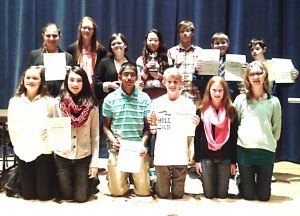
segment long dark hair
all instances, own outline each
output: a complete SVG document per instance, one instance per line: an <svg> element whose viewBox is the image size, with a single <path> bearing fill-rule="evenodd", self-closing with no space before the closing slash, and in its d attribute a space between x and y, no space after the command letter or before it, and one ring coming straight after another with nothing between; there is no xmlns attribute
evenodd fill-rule
<svg viewBox="0 0 300 216"><path fill-rule="evenodd" d="M38 91L38 95L39 93L42 97L48 95L48 90L46 85L45 76L45 68L42 66L30 66L26 68L21 77L19 83L19 85L16 92L15 96L21 96L24 92L26 95L26 90L24 82L24 79L27 71L30 70L35 70L39 71L40 76L41 80L41 82Z"/></svg>
<svg viewBox="0 0 300 216"><path fill-rule="evenodd" d="M144 66L145 65L151 60L150 54L153 52L147 47L147 39L149 34L152 33L156 34L159 40L159 46L157 52L157 56L156 58L160 66L161 70L160 72L163 73L163 71L169 67L168 63L167 50L166 46L165 46L163 38L161 33L156 29L151 29L146 33L145 38L144 47L142 53Z"/></svg>
<svg viewBox="0 0 300 216"><path fill-rule="evenodd" d="M61 37L61 29L54 23L50 22L46 24L42 29L42 32L43 36L46 30L49 26L55 26L57 30L59 37ZM43 51L44 52L45 52L47 48L45 44L45 42L43 42L42 47L41 47Z"/></svg>
<svg viewBox="0 0 300 216"><path fill-rule="evenodd" d="M97 106L98 104L98 102L91 88L86 72L81 68L77 66L73 66L75 67L68 67L66 70L66 74L64 82L64 87L60 94L60 98L62 102L63 101L66 95L69 94L70 94L74 101L75 98L77 103L78 104L87 106L90 105ZM82 89L79 93L79 94L75 96L75 95L69 90L68 85L69 74L72 72L78 75L82 78L82 82L83 84Z"/></svg>

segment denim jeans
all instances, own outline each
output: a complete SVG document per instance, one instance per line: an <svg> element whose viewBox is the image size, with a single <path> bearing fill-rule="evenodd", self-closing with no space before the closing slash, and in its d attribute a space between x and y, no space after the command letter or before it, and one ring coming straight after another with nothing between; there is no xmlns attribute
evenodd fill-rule
<svg viewBox="0 0 300 216"><path fill-rule="evenodd" d="M63 199L69 200L73 200L76 202L86 202L89 198L88 185L89 187L89 178L88 173L89 169L89 165L91 161L91 156L86 157L81 159L76 159L72 160L55 155L55 160L57 168L59 180L60 191Z"/></svg>
<svg viewBox="0 0 300 216"><path fill-rule="evenodd" d="M258 200L263 201L267 201L270 199L271 193L271 183L273 171L273 165L266 166L258 165L254 165L250 166L239 165L239 169L241 181L240 187L241 191L240 191L243 198L247 200L253 200L257 197Z"/></svg>
<svg viewBox="0 0 300 216"><path fill-rule="evenodd" d="M185 165L178 165L174 166L155 166L155 170L157 178L157 183L156 181L155 187L156 193L159 198L168 198L171 194L173 199L180 199L183 197L184 193L184 188L187 171L187 166ZM171 188L171 193L170 190L170 186Z"/></svg>
<svg viewBox="0 0 300 216"><path fill-rule="evenodd" d="M229 159L203 159L202 161L201 159L202 177L202 183L204 194L205 197L211 199L216 197L219 198L226 198L228 195L230 172L231 160Z"/></svg>

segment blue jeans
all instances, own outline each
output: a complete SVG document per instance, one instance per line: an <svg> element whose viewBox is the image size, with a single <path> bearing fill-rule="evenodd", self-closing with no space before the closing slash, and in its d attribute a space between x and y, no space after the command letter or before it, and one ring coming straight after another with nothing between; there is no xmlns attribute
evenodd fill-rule
<svg viewBox="0 0 300 216"><path fill-rule="evenodd" d="M242 198L246 199L247 200L253 200L257 197L258 200L263 201L267 201L270 199L271 193L271 183L273 171L273 165L266 166L256 165L248 165L250 166L239 165L239 169L241 181L240 187Z"/></svg>
<svg viewBox="0 0 300 216"><path fill-rule="evenodd" d="M91 156L86 157L81 159L75 159L73 160L61 157L56 154L55 159L59 180L60 191L63 199L69 200L73 200L76 202L86 202L89 198L88 185L89 187L89 175L88 177L89 165L91 160Z"/></svg>
<svg viewBox="0 0 300 216"><path fill-rule="evenodd" d="M230 172L231 160L229 159L203 159L202 161L201 159L202 177L202 183L204 194L205 197L211 199L216 197L221 198L226 198L228 195Z"/></svg>

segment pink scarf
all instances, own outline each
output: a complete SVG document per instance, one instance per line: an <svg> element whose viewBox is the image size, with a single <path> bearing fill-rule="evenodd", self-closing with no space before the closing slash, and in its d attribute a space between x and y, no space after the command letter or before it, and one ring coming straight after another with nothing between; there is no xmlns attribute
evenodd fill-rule
<svg viewBox="0 0 300 216"><path fill-rule="evenodd" d="M69 95L67 95L61 102L61 110L65 117L71 117L71 123L75 128L78 127L82 126L88 119L89 116L93 108L93 106L87 106L79 105L75 104L71 96Z"/></svg>
<svg viewBox="0 0 300 216"><path fill-rule="evenodd" d="M213 151L216 151L222 148L222 147L227 141L229 137L230 131L230 120L226 115L226 113L223 105L222 105L217 113L215 109L212 105L210 105L207 110L204 111L203 116L202 118L205 132L208 143L208 148ZM212 131L212 125L216 126L215 127L215 135L213 138Z"/></svg>
<svg viewBox="0 0 300 216"><path fill-rule="evenodd" d="M82 52L82 62L80 63L80 67L84 69L87 74L90 84L92 84L93 80L93 68L92 61L93 61L92 57L92 53L87 50L83 49Z"/></svg>

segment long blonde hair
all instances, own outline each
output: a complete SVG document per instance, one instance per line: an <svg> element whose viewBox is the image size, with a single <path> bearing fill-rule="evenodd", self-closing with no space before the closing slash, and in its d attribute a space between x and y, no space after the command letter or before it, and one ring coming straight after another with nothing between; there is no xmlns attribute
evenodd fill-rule
<svg viewBox="0 0 300 216"><path fill-rule="evenodd" d="M264 92L269 93L270 93L270 90L268 78L268 70L264 64L262 62L258 61L255 61L248 65L248 66L245 71L242 84L241 87L241 92L246 94L247 99L249 99L253 98L252 86L249 80L249 75L251 71L251 68L255 66L258 66L263 73L267 75L266 76L263 85Z"/></svg>

